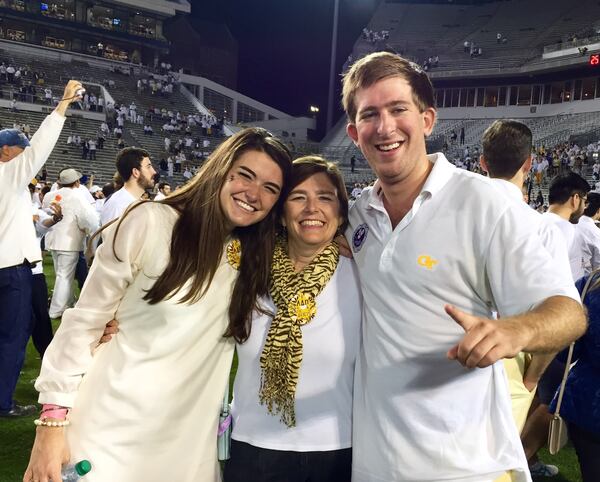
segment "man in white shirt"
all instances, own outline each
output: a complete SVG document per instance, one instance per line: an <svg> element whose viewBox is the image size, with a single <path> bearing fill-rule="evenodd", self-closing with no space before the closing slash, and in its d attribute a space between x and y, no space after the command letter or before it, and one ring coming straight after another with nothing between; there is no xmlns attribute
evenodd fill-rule
<svg viewBox="0 0 600 482"><path fill-rule="evenodd" d="M587 275L594 270L600 268L600 230L596 225L596 221L600 220L600 193L590 192L587 195L587 205L582 216L576 226L575 241L579 247L582 259L583 275Z"/></svg>
<svg viewBox="0 0 600 482"><path fill-rule="evenodd" d="M580 245L575 240L576 226L584 212L587 195L591 188L587 181L573 171L556 176L550 183L548 196L549 206L548 211L543 215L560 229L566 241L573 278L575 282L584 275L583 258Z"/></svg>
<svg viewBox="0 0 600 482"><path fill-rule="evenodd" d="M146 189L153 189L155 182L155 178L156 172L151 162L149 153L145 150L133 147L128 147L121 150L117 155L116 164L117 170L124 182L124 186L113 194L104 204L102 209L101 220L102 226L121 216L130 204L139 200Z"/></svg>
<svg viewBox="0 0 600 482"><path fill-rule="evenodd" d="M496 120L484 133L482 142L483 154L480 159L482 167L494 181L499 189L520 208L523 217L535 227L544 246L550 254L556 268L561 270L566 278L571 276L568 252L566 242L561 232L551 219L536 212L525 204L522 192L524 181L532 166L531 150L532 146L532 133L526 125L513 120ZM558 467L544 464L530 453L531 440L539 440L534 446L544 442L548 431L547 424L542 422L547 418L547 407L536 407L536 415L525 424L540 379L554 358L554 353L537 355L531 358L526 353L520 353L516 358L504 360L510 388L513 413L518 429L524 433L526 456L531 459L530 471L533 476L558 474Z"/></svg>
<svg viewBox="0 0 600 482"><path fill-rule="evenodd" d="M556 226L559 230L566 245L567 249L572 277L575 281L583 275L583 266L581 246L576 239L576 227L584 211L585 204L590 186L581 176L573 172L556 176L552 181L549 188L549 209L542 217L546 223ZM537 457L538 450L546 444L548 429L552 416L548 408L562 379L564 368L564 363L554 358L545 371L538 384L537 391L538 405L529 416L523 430L522 439L526 455L530 463L530 469L533 476L554 476L558 474L559 470L557 466L544 464Z"/></svg>
<svg viewBox="0 0 600 482"><path fill-rule="evenodd" d="M158 189L159 191L153 200L158 201L164 199L171 193L171 187L169 183L165 182L162 182L158 184Z"/></svg>
<svg viewBox="0 0 600 482"><path fill-rule="evenodd" d="M99 221L98 216L93 206L82 199L81 195L77 192L80 185L81 174L74 169L68 168L60 172L59 179L60 189L50 194L44 198L44 208L48 208L53 203L60 203L63 219L49 229L45 237L45 246L52 254L56 278L49 312L50 318L60 318L73 299L72 286L79 257L79 253L85 249L85 238L99 228Z"/></svg>
<svg viewBox="0 0 600 482"><path fill-rule="evenodd" d="M547 218L530 208L524 201L522 192L524 181L532 167L532 132L525 124L512 120L497 120L488 127L484 133L482 141L483 153L480 159L481 166L495 182L497 188L516 204L524 218L534 226L544 246L551 256L556 268L561 270L564 277L568 278L571 274L567 246L560 230L551 222L546 222ZM504 361L509 377L513 409L518 428L522 430L538 382L555 354L536 355L530 361L522 353L517 358ZM520 380L510 378L520 370Z"/></svg>
<svg viewBox="0 0 600 482"><path fill-rule="evenodd" d="M58 139L64 123L66 111L70 103L77 100L76 92L83 87L79 81L69 81L64 90L63 98L52 113L42 123L29 142L21 132L10 129L0 131L0 234L0 307L0 401L0 417L26 415L35 412L35 406L24 407L15 403L12 397L25 356L25 350L31 328L31 301L32 283L31 266L41 261L41 249L37 242L31 214L31 199L27 186L46 162Z"/></svg>
<svg viewBox="0 0 600 482"><path fill-rule="evenodd" d="M378 52L358 60L344 76L343 101L349 120L347 131L378 176L376 184L364 191L351 210L348 236L358 268L364 300L363 343L356 369L353 424L353 478L354 482L419 480L432 482L441 480L491 482L512 470L517 480L530 480L524 453L512 415L502 360L523 351L538 352L560 349L585 331L585 317L572 282L551 267L551 258L531 226L520 216L518 208L496 192L491 180L452 166L441 153L427 156L424 139L432 132L436 117L433 88L426 74L417 66L393 54ZM502 318L490 319L492 309Z"/></svg>

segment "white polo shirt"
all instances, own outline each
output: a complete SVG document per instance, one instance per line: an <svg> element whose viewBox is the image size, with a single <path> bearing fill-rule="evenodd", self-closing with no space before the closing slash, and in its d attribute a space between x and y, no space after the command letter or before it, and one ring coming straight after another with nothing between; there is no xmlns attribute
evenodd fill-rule
<svg viewBox="0 0 600 482"><path fill-rule="evenodd" d="M510 398L502 362L483 369L466 369L457 362L448 360L445 353L464 336L464 331L443 311L446 302L476 316L489 317L491 309L506 317L526 311L550 296L563 295L578 299L572 280L553 268L552 260L532 226L514 205L498 194L490 180L451 165L441 153L428 158L435 165L411 209L394 230L384 206L379 184L365 190L351 210L348 236L359 272L363 297L363 344L356 368L353 422L353 481L451 481L491 482L509 470L515 470L516 480L529 481L530 477L518 432L512 417Z"/></svg>
<svg viewBox="0 0 600 482"><path fill-rule="evenodd" d="M575 241L581 254L582 262L581 276L587 275L592 271L600 267L600 229L596 225L593 219L587 216L582 216L575 227Z"/></svg>
<svg viewBox="0 0 600 482"><path fill-rule="evenodd" d="M530 222L537 232L543 245L548 251L554 262L554 266L561 272L564 277L572 276L570 266L567 245L563 234L550 217L545 216L530 207L524 202L521 190L515 185L508 181L501 179L491 179L495 187L515 203L521 214Z"/></svg>

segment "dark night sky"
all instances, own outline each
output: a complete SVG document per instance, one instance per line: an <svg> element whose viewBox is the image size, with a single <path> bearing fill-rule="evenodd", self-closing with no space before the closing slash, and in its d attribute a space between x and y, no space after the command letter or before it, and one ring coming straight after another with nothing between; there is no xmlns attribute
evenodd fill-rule
<svg viewBox="0 0 600 482"><path fill-rule="evenodd" d="M334 0L192 0L192 16L225 23L239 44L238 90L242 93L295 116L309 116L309 105L317 105L320 109L318 121L318 132L323 135L326 116L330 53L333 18ZM339 72L361 30L369 22L378 0L340 0L340 13L338 30L337 71ZM341 114L341 110L334 117L334 123ZM335 102L339 105L338 95ZM335 86L339 86L338 78Z"/></svg>

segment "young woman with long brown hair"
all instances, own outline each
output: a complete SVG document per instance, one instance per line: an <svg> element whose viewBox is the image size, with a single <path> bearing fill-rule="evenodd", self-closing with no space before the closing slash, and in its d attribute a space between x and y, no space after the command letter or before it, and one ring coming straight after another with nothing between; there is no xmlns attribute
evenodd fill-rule
<svg viewBox="0 0 600 482"><path fill-rule="evenodd" d="M64 313L61 325L47 351L36 384L44 409L39 419L36 438L24 481L60 481L61 463L89 459L93 466L86 481L219 481L216 447L218 412L230 368L235 340L246 340L256 297L267 294L276 216L291 166L288 149L264 130L251 128L234 135L217 149L190 183L160 202L143 202L130 208L117 224L108 228L76 307ZM107 321L115 318L120 321L120 331L113 341L94 349Z"/></svg>

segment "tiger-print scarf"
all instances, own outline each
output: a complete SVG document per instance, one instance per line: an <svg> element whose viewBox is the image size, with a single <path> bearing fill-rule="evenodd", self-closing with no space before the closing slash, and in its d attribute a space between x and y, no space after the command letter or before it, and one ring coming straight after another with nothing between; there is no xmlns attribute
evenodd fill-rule
<svg viewBox="0 0 600 482"><path fill-rule="evenodd" d="M301 271L296 273L287 251L287 241L278 237L272 260L270 287L270 294L277 308L276 313L272 321L260 359L262 372L259 399L271 414L280 414L280 421L290 427L295 426L295 393L303 354L301 326L310 322L316 314L316 299L328 282L335 271L339 260L339 247L333 241Z"/></svg>

